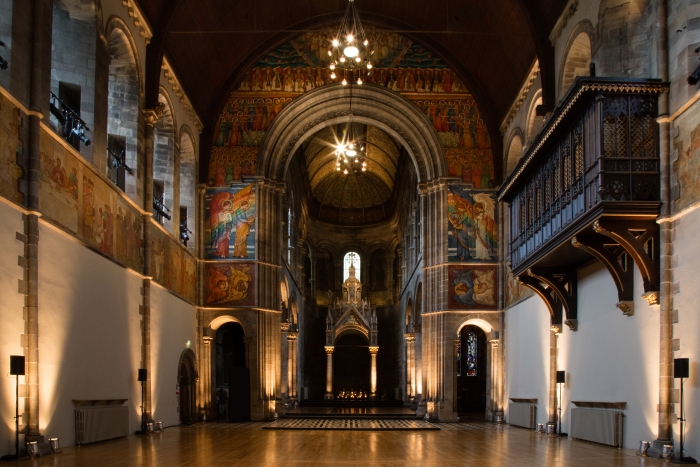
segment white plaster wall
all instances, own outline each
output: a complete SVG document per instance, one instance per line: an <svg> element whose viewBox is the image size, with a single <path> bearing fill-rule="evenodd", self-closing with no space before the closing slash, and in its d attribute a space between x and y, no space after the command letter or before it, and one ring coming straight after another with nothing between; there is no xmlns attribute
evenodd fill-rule
<svg viewBox="0 0 700 467"><path fill-rule="evenodd" d="M674 358L690 358L690 378L684 383L685 399L684 411L688 420L686 431L687 440L685 445L687 450L686 454L698 459L700 457L700 379L697 374L700 369L700 340L697 335L700 330L700 314L698 309L700 305L700 249L698 245L697 234L700 228L700 210L695 210L675 222L674 256L678 264L674 271L674 278L677 293L674 297L674 309L678 311L678 323L673 326L673 337L680 340L680 349L674 353ZM674 423L675 440L680 440L679 423ZM679 380L675 380L675 388L680 388ZM675 413L680 414L680 408L677 404Z"/></svg>
<svg viewBox="0 0 700 467"><path fill-rule="evenodd" d="M140 323L139 314L141 278L119 266L45 224L41 222L39 248L39 332L40 430L45 437L60 437L63 445L75 445L73 399L129 399L131 432L140 427L140 387L136 377L140 361Z"/></svg>
<svg viewBox="0 0 700 467"><path fill-rule="evenodd" d="M640 274L635 267L634 301L635 311L634 316L625 316L615 305L618 301L617 290L611 277L602 264L598 263L578 271L578 330L574 332L565 327L559 339L559 370L566 370L567 384L562 388L563 430L569 433L571 400L584 401L626 402L624 428L624 447L637 449L640 440L655 440L658 427L658 416L656 410L658 398L659 356L659 307L650 307L642 297L643 286Z"/></svg>
<svg viewBox="0 0 700 467"><path fill-rule="evenodd" d="M23 270L18 264L18 256L24 256L24 244L16 239L16 232L24 232L22 213L0 201L0 246L0 266L0 324L0 415L0 456L14 452L15 424L14 426L16 379L10 376L10 355L25 355L21 344L20 335L24 333L23 308L23 296L18 291L18 280L23 279ZM23 399L20 399L20 415L23 411ZM20 377L20 384L24 384L24 377Z"/></svg>
<svg viewBox="0 0 700 467"><path fill-rule="evenodd" d="M178 375L178 366L182 352L187 348L186 343L190 340L192 352L196 352L196 308L155 284L151 287L151 362L152 398L153 416L155 421L162 421L166 427L176 425L180 423L176 393L176 387Z"/></svg>
<svg viewBox="0 0 700 467"><path fill-rule="evenodd" d="M550 314L544 302L536 296L518 304L506 310L504 329L505 387L504 398L506 422L508 420L509 398L537 398L537 423L546 423L548 415L547 410L547 398L549 370L550 322Z"/></svg>

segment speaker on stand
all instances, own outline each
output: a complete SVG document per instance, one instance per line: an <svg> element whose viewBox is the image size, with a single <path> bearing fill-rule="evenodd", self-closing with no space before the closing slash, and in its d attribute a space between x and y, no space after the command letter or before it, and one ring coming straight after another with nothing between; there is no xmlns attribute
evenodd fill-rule
<svg viewBox="0 0 700 467"><path fill-rule="evenodd" d="M566 371L556 371L556 382L559 386L559 425L558 436L568 436L568 433L564 433L561 431L562 419L562 412L561 401L562 397L561 390L562 386L566 381Z"/></svg>
<svg viewBox="0 0 700 467"><path fill-rule="evenodd" d="M147 380L147 369L140 368L138 371L138 381L141 382L142 390L141 416L141 430L136 432L136 434L146 434L146 429L145 406L145 383Z"/></svg>
<svg viewBox="0 0 700 467"><path fill-rule="evenodd" d="M685 416L683 406L684 393L683 392L684 379L689 377L689 358L676 358L674 361L674 378L679 378L681 381L680 395L681 399L680 404L680 413L679 420L681 425L680 428L680 454L677 459L670 460L670 463L679 464L696 464L697 462L694 458L683 455L684 449L684 438Z"/></svg>
<svg viewBox="0 0 700 467"><path fill-rule="evenodd" d="M10 355L10 375L16 376L16 406L15 423L16 427L15 444L15 455L10 454L3 456L0 459L4 461L9 460L19 460L19 406L18 402L19 396L19 376L25 375L25 356Z"/></svg>

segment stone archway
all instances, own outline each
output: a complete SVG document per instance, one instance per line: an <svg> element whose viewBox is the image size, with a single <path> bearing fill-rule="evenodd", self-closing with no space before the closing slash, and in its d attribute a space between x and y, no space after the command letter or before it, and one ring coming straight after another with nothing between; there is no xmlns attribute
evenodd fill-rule
<svg viewBox="0 0 700 467"><path fill-rule="evenodd" d="M190 349L185 349L181 354L178 365L178 401L180 420L182 424L192 424L196 419L196 383L198 379L198 375L196 369L196 360L194 352Z"/></svg>

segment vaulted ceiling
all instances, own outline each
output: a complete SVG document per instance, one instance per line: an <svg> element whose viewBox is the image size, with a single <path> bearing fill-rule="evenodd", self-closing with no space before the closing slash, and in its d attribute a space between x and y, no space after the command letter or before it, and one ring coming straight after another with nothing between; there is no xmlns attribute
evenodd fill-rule
<svg viewBox="0 0 700 467"><path fill-rule="evenodd" d="M458 73L471 90L484 114L490 133L496 136L500 124L516 96L534 59L539 59L543 85L543 103L547 109L554 105L554 55L548 37L567 0L357 0L355 4L364 23L397 32L435 51ZM312 28L338 24L347 6L347 0L311 0L300 2L280 0L138 0L153 28L154 35L147 51L146 106L154 105L157 100L160 60L164 54L168 57L186 92L205 124L204 145L210 140L210 131L228 93L246 70L265 54L289 38Z"/></svg>

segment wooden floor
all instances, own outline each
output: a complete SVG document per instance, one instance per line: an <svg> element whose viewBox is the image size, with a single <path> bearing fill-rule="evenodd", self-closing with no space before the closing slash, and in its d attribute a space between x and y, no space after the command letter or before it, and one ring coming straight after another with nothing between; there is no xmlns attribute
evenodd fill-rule
<svg viewBox="0 0 700 467"><path fill-rule="evenodd" d="M592 467L627 466L661 466L666 464L652 459L643 459L634 455L634 450L620 450L565 438L550 438L524 429L490 426L481 428L477 425L455 424L446 429L419 432L371 431L284 431L262 430L263 423L238 424L217 424L205 426L173 427L153 436L128 438L80 447L65 448L63 453L16 465L65 467L190 466L242 467L277 466L310 467L375 466L448 467L457 466L502 467L551 466Z"/></svg>

